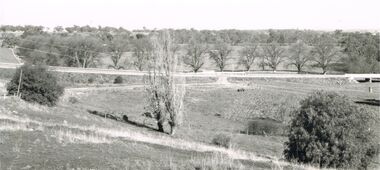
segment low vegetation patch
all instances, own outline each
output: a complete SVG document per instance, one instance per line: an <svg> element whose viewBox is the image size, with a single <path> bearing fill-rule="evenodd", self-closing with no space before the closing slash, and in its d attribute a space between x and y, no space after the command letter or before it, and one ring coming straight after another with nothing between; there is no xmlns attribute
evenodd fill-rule
<svg viewBox="0 0 380 170"><path fill-rule="evenodd" d="M219 134L215 136L212 141L213 144L219 146L227 148L230 148L231 146L231 137L224 134Z"/></svg>
<svg viewBox="0 0 380 170"><path fill-rule="evenodd" d="M121 76L117 76L114 81L113 83L116 84L122 84L123 82L123 78Z"/></svg>
<svg viewBox="0 0 380 170"><path fill-rule="evenodd" d="M284 135L285 131L285 125L281 122L271 119L256 119L258 120L253 120L249 122L248 121L248 125L246 131L247 134L258 135Z"/></svg>
<svg viewBox="0 0 380 170"><path fill-rule="evenodd" d="M79 102L79 100L75 97L69 97L69 99L68 99L71 104L75 104Z"/></svg>

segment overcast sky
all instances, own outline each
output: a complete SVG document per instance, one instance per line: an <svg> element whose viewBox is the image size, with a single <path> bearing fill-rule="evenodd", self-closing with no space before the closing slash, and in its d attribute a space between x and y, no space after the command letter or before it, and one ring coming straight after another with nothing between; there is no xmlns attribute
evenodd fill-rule
<svg viewBox="0 0 380 170"><path fill-rule="evenodd" d="M342 29L346 30L361 29L380 30L380 0L0 0L0 25L40 25L49 27L53 27L58 25L65 26L80 25L125 27L127 29L140 29L144 27L149 29L158 28L184 28L207 29L269 29L267 28L282 29L290 28L297 29L312 29L327 30Z"/></svg>

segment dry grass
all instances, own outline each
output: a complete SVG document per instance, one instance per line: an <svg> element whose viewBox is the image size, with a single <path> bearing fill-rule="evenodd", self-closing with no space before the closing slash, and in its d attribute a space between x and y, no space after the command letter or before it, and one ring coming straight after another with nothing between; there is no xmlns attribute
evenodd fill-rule
<svg viewBox="0 0 380 170"><path fill-rule="evenodd" d="M63 130L59 130L53 131L53 133L59 143L110 143L114 141L110 139L109 139L105 136L99 135L95 133L89 134L88 134L81 132L76 132L71 130L67 130L61 129Z"/></svg>
<svg viewBox="0 0 380 170"><path fill-rule="evenodd" d="M201 152L208 152L215 153L216 156L206 159L194 159L190 161L195 165L206 167L217 167L221 166L238 168L239 169L244 167L233 160L246 160L258 162L275 162L280 166L292 166L304 168L306 166L300 165L293 165L286 162L276 160L275 158L260 157L253 153L233 148L229 149L210 145L202 143L184 140L167 136L161 136L145 134L138 132L132 131L128 129L122 128L117 129L113 128L106 128L91 126L84 126L65 123L62 124L56 123L43 122L31 119L27 117L22 117L10 114L10 110L5 114L0 114L0 119L11 121L17 123L1 124L0 129L9 130L23 130L30 131L37 128L29 128L29 126L41 127L38 129L46 129L43 131L48 131L52 133L55 138L61 143L93 143L97 144L102 143L111 143L119 140L118 139L134 141L165 146L177 149Z"/></svg>

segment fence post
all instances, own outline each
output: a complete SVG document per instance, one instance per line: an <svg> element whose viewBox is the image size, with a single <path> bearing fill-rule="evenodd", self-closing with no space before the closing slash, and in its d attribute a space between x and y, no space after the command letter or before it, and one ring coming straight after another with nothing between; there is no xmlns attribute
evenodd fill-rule
<svg viewBox="0 0 380 170"><path fill-rule="evenodd" d="M20 75L18 87L17 92L17 97L21 97L19 95L20 89L22 78L22 69L20 69Z"/></svg>

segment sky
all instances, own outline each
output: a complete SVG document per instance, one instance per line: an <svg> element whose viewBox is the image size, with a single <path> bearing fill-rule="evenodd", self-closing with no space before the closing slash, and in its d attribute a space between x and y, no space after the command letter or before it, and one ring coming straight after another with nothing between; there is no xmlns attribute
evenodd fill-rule
<svg viewBox="0 0 380 170"><path fill-rule="evenodd" d="M79 25L123 27L127 29L141 29L144 27L151 29L172 28L177 29L184 28L188 29L192 28L197 29L242 29L246 30L263 29L306 29L329 30L341 29L346 30L380 30L380 0L0 0L0 25L40 25L52 28L56 26L68 26Z"/></svg>

